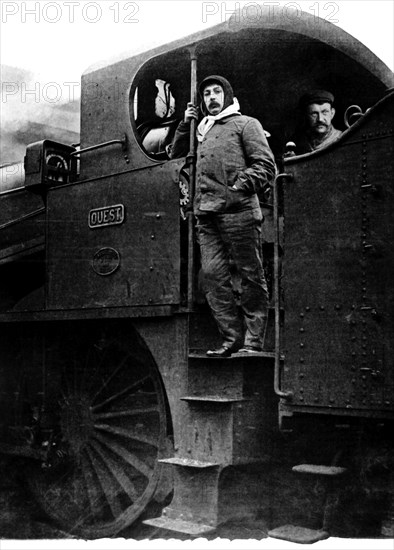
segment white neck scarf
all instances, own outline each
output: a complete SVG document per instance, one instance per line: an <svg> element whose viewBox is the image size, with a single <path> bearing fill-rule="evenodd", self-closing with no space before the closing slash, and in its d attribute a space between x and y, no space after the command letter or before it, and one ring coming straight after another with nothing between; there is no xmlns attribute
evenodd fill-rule
<svg viewBox="0 0 394 550"><path fill-rule="evenodd" d="M204 117L201 121L197 128L197 138L200 143L206 134L211 129L215 122L224 118L232 114L239 113L240 106L238 100L234 97L233 103L217 115L209 115Z"/></svg>

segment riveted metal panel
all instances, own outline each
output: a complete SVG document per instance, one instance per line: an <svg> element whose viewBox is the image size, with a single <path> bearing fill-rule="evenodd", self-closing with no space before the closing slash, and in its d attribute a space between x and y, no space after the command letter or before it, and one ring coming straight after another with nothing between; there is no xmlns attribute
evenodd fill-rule
<svg viewBox="0 0 394 550"><path fill-rule="evenodd" d="M283 389L295 393L291 406L327 408L327 412L341 409L341 413L357 409L380 411L383 416L393 408L394 390L393 348L394 322L394 256L392 246L394 239L393 107L394 99L392 94L379 104L343 136L339 143L325 151L301 157L287 164L287 171L293 173L294 181L285 183L284 202L285 214L283 283L285 308Z"/></svg>
<svg viewBox="0 0 394 550"><path fill-rule="evenodd" d="M179 303L179 280L180 276L178 170L176 161L142 170L132 171L51 190L48 199L48 262L47 305L48 309L92 308L145 305L174 304ZM92 210L102 223L91 226Z"/></svg>

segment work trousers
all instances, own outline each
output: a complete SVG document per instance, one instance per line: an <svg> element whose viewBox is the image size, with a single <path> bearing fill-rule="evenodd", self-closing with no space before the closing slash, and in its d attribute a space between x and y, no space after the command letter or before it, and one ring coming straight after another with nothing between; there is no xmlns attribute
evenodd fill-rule
<svg viewBox="0 0 394 550"><path fill-rule="evenodd" d="M203 276L203 284L206 297L223 339L223 344L230 347L245 345L262 348L267 317L268 296L267 287L262 264L261 249L261 210L254 209L231 213L209 213L205 215L197 216L197 233L200 245ZM240 297L241 315L237 305L232 282L231 269L231 259L234 264L241 283Z"/></svg>

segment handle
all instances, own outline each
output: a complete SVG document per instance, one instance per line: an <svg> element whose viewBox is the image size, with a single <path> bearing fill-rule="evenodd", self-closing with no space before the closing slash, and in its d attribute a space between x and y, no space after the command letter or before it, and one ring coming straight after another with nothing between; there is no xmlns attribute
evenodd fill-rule
<svg viewBox="0 0 394 550"><path fill-rule="evenodd" d="M102 148L104 148L115 144L119 144L122 146L122 150L125 151L127 150L127 137L125 134L124 139L120 140L118 139L112 140L98 144L79 150L75 151L70 154L70 157L76 156Z"/></svg>
<svg viewBox="0 0 394 550"><path fill-rule="evenodd" d="M281 173L276 176L273 187L273 210L274 232L274 300L275 322L275 356L274 379L274 388L275 394L284 399L290 399L294 393L290 392L283 392L280 387L280 343L281 339L280 328L280 302L279 279L279 216L278 211L279 207L278 202L278 186L280 179L290 179L294 178L291 174Z"/></svg>

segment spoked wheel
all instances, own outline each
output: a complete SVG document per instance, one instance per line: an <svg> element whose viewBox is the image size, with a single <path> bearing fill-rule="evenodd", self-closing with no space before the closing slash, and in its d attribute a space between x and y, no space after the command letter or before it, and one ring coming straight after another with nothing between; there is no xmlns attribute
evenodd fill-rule
<svg viewBox="0 0 394 550"><path fill-rule="evenodd" d="M158 460L165 453L167 424L164 392L155 363L147 349L133 331L124 331L117 329L95 330L93 336L86 331L67 338L62 335L57 343L47 344L48 384L58 376L57 390L53 389L44 417L57 428L47 431L52 434L41 444L50 447L47 463L32 465L28 472L30 487L48 515L55 519L67 532L89 538L112 536L133 523L143 512L158 488L161 466Z"/></svg>

